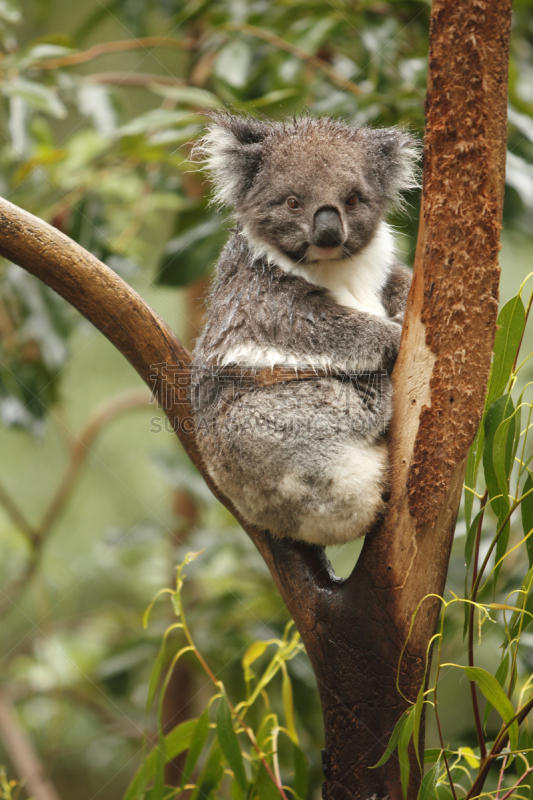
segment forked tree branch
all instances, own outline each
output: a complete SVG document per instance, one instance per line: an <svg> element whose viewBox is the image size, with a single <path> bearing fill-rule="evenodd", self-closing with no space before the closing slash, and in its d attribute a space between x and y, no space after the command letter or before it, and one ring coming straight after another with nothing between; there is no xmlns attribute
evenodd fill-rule
<svg viewBox="0 0 533 800"><path fill-rule="evenodd" d="M333 577L321 550L303 544L276 540L244 522L206 474L195 443L188 403L176 392L175 374L153 366L164 363L186 367L191 359L177 338L133 290L89 253L50 226L5 201L0 201L0 253L35 274L80 310L125 356L157 394L184 447L216 496L233 512L260 550L300 631L318 681L325 719L325 796L330 800L402 798L398 764L393 758L377 771L367 769L379 760L398 717L416 697L424 675L427 648L436 626L440 603L426 596L443 592L467 454L482 412L495 332L499 270L497 262L502 207L506 132L506 100L511 0L435 0L432 5L422 212L412 290L408 303L402 344L395 372L395 414L390 436L392 467L391 499L384 522L367 536L360 559L347 582ZM396 687L398 663L416 607L422 605L402 659L399 677L400 695ZM413 757L408 797L416 797L420 771Z"/></svg>

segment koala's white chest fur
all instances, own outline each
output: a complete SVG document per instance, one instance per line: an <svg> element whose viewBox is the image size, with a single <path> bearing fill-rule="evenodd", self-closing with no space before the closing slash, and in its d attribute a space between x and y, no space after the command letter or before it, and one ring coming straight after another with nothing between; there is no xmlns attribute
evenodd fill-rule
<svg viewBox="0 0 533 800"><path fill-rule="evenodd" d="M385 222L381 222L374 237L368 246L358 253L347 259L318 261L296 264L281 253L258 242L253 242L255 255L267 258L269 262L277 265L287 273L297 275L328 290L332 297L341 305L382 317L388 316L381 301L381 295L389 274L394 257L395 247L391 229ZM245 232L249 241L251 237Z"/></svg>

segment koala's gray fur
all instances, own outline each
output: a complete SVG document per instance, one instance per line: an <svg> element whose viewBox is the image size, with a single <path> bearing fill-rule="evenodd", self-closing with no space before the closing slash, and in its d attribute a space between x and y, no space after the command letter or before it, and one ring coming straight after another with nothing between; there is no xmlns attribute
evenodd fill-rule
<svg viewBox="0 0 533 800"><path fill-rule="evenodd" d="M392 394L390 375L398 350L411 273L395 260L392 234L382 219L389 205L399 202L399 191L416 186L414 167L418 147L410 135L399 129L358 129L333 119L305 117L288 123L278 123L220 113L196 149L204 158L214 183L216 201L233 208L237 225L217 264L206 326L195 348L193 384L198 444L209 473L246 519L277 536L286 536L324 545L341 543L365 534L383 509L383 496L387 483L388 460L384 434L391 418ZM250 368L275 366L322 369L337 376L258 387L250 376ZM228 379L220 372L229 364L242 369L242 379Z"/></svg>

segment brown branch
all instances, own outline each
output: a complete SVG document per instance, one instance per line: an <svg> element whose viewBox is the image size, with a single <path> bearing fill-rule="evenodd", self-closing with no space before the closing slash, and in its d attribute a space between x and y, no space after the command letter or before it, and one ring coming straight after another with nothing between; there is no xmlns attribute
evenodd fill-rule
<svg viewBox="0 0 533 800"><path fill-rule="evenodd" d="M28 521L8 492L4 487L0 485L0 504L4 509L14 524L26 537L30 542L34 539L36 532L32 525Z"/></svg>
<svg viewBox="0 0 533 800"><path fill-rule="evenodd" d="M89 62L96 58L114 53L142 49L161 47L180 50L193 48L195 44L193 40L181 40L164 36L154 36L135 39L102 43L94 46L85 51L52 59L46 59L31 66L40 69L54 69Z"/></svg>
<svg viewBox="0 0 533 800"><path fill-rule="evenodd" d="M295 578L290 578L297 565L302 568L302 583L288 591L294 595L289 608L307 607L306 602L315 591L313 579L318 573L327 586L332 582L323 555L315 549L273 540L267 533L259 531L242 519L229 500L220 493L203 466L195 441L193 416L187 398L175 383L175 372L166 370L166 364L186 370L190 367L190 355L173 333L137 293L104 264L58 230L5 200L0 198L0 255L16 263L39 278L67 300L101 331L128 360L154 392L193 463L198 469L217 498L228 507L251 537L265 559L281 592L284 582L291 585Z"/></svg>
<svg viewBox="0 0 533 800"><path fill-rule="evenodd" d="M51 782L46 778L45 772L31 741L19 723L10 700L5 693L0 691L0 731L3 744L13 765L20 779L24 780L29 794L36 800L60 800L59 796Z"/></svg>
<svg viewBox="0 0 533 800"><path fill-rule="evenodd" d="M187 85L187 82L181 79L156 74L132 72L128 73L124 72L107 72L103 73L96 73L83 76L84 81L94 84L102 85L125 86L135 88L149 88L156 85L161 85L175 87L182 87Z"/></svg>

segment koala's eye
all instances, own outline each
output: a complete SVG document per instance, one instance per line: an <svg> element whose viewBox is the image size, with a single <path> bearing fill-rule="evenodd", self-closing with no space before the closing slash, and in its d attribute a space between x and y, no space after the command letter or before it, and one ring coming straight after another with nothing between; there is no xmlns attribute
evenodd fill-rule
<svg viewBox="0 0 533 800"><path fill-rule="evenodd" d="M358 204L359 200L358 196L355 194L353 194L348 197L346 204L349 207L354 207Z"/></svg>
<svg viewBox="0 0 533 800"><path fill-rule="evenodd" d="M291 197L287 198L286 203L289 208L293 210L299 209L300 208L300 204L296 198L291 196Z"/></svg>

